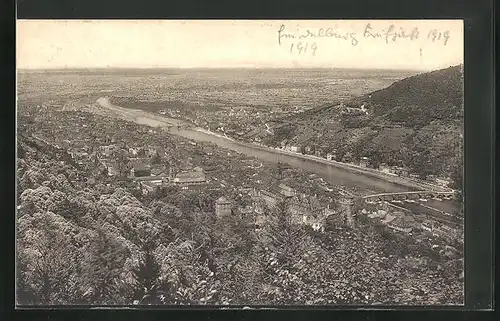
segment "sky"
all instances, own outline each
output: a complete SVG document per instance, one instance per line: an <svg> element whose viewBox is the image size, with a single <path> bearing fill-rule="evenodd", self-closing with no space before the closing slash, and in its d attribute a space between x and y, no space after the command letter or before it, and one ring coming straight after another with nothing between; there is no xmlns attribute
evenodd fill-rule
<svg viewBox="0 0 500 321"><path fill-rule="evenodd" d="M289 21L259 20L79 20L17 20L16 56L18 69L83 68L159 68L212 68L237 67L278 68L301 67L399 69L433 70L463 63L463 20L295 20Z"/></svg>

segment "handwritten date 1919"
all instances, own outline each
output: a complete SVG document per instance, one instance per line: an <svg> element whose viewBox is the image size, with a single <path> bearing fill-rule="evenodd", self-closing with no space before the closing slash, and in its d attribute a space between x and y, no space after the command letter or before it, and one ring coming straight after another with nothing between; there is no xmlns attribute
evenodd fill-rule
<svg viewBox="0 0 500 321"><path fill-rule="evenodd" d="M316 42L295 42L297 43L292 43L290 46L290 53L296 53L300 55L305 55L308 53L313 54L311 55L315 56L317 48L317 46Z"/></svg>
<svg viewBox="0 0 500 321"><path fill-rule="evenodd" d="M428 33L427 38L434 42L441 40L443 40L444 44L445 45L446 45L450 37L449 31L448 30L443 32L436 29L433 29Z"/></svg>

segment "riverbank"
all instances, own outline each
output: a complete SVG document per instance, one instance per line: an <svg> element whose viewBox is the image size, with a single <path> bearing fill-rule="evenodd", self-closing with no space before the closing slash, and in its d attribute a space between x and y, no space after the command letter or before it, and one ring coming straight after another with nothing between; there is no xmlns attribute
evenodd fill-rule
<svg viewBox="0 0 500 321"><path fill-rule="evenodd" d="M193 129L204 134L212 135L219 138L226 139L232 142L239 143L239 142L225 135L221 135L217 133L211 131L198 127L197 127Z"/></svg>
<svg viewBox="0 0 500 321"><path fill-rule="evenodd" d="M442 187L403 177L382 172L374 169L362 167L361 166L334 161L311 155L307 155L270 147L259 144L239 141L229 137L198 127L180 130L174 128L181 123L179 120L172 119L157 114L149 113L145 111L125 108L111 104L107 98L101 98L96 102L102 107L110 111L114 114L120 113L131 121L155 127L163 127L173 134L184 136L181 131L196 132L206 135L244 147L263 151L275 154L280 154L299 159L307 160L331 166L346 171L346 172L380 180L414 190L450 191Z"/></svg>
<svg viewBox="0 0 500 321"><path fill-rule="evenodd" d="M439 192L453 192L453 190L449 189L422 181L410 178L402 177L395 174L386 173L375 169L364 167L358 165L340 162L332 160L328 160L324 158L312 155L308 155L284 150L277 148L273 148L258 144L252 143L257 146L268 148L282 154L291 155L308 159L337 167L378 178L386 180L391 182L397 184L419 188L423 190L429 190Z"/></svg>
<svg viewBox="0 0 500 321"><path fill-rule="evenodd" d="M403 177L393 174L386 173L375 169L363 167L358 165L329 160L321 157L293 152L256 143L249 143L238 141L228 137L202 129L197 129L198 131L215 136L220 138L229 140L234 143L247 147L257 148L258 149L295 157L310 160L324 164L334 166L346 170L350 172L369 176L373 178L382 179L392 183L415 189L435 191L438 192L452 192L453 190L418 180L410 178Z"/></svg>

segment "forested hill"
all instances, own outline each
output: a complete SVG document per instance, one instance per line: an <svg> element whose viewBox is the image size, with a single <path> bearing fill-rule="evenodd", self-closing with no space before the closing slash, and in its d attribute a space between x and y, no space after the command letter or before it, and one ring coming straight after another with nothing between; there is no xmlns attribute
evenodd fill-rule
<svg viewBox="0 0 500 321"><path fill-rule="evenodd" d="M429 124L435 120L452 121L459 120L463 117L463 78L462 65L451 67L414 76L398 81L385 89L379 90L352 100L348 105L355 107L359 107L363 104L372 112L374 116L381 116L390 121L397 122L402 122L411 127L416 126L424 126Z"/></svg>
<svg viewBox="0 0 500 321"><path fill-rule="evenodd" d="M339 105L325 105L288 118L274 127L274 134L261 139L265 145L277 146L284 141L288 144L302 147L309 146L313 151L320 149L323 154L334 151L338 160L358 162L361 157L369 156L374 167L381 163L392 165L404 166L423 177L429 174L452 176L461 166L461 136L463 132L463 81L462 64L444 69L416 75L396 82L386 88L358 97Z"/></svg>

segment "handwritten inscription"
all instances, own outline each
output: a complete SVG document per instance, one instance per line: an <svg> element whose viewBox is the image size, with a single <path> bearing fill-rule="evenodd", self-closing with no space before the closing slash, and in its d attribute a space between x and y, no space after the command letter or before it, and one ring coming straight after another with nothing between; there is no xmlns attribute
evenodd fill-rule
<svg viewBox="0 0 500 321"><path fill-rule="evenodd" d="M351 40L351 45L355 46L359 43L355 36L355 33L353 32L342 33L333 28L321 28L315 31L308 29L298 34L291 32L287 32L285 25L282 24L278 30L278 44L281 45L282 39L304 40L314 38L331 38L347 40Z"/></svg>
<svg viewBox="0 0 500 321"><path fill-rule="evenodd" d="M310 53L314 56L316 54L317 46L316 42L310 42L312 43L299 41L300 42L294 43L293 42L290 46L290 53L297 53L300 55L305 55L309 52Z"/></svg>
<svg viewBox="0 0 500 321"><path fill-rule="evenodd" d="M277 31L277 41L279 46L285 45L289 47L290 53L295 53L301 55L310 54L315 56L319 46L319 41L325 39L335 39L339 41L346 41L354 47L358 46L362 41L375 40L380 40L388 44L394 44L402 40L413 41L423 39L435 43L440 43L446 46L450 38L450 34L449 30L443 30L433 29L423 32L417 27L407 28L399 27L393 24L389 25L387 28L377 29L373 27L371 23L367 23L361 32L357 32L353 30L347 31L342 31L335 27L312 29L292 30L281 24Z"/></svg>
<svg viewBox="0 0 500 321"><path fill-rule="evenodd" d="M391 42L396 43L398 39L407 39L411 41L419 39L421 34L418 27L414 27L408 31L401 27L397 29L395 25L391 25L387 28L380 31L375 31L369 22L365 27L363 34L363 37L366 38L378 39L380 38L384 39L387 44ZM443 40L443 45L447 45L450 37L450 34L448 30L444 31L440 31L436 29L431 29L427 35L427 39L433 42Z"/></svg>

